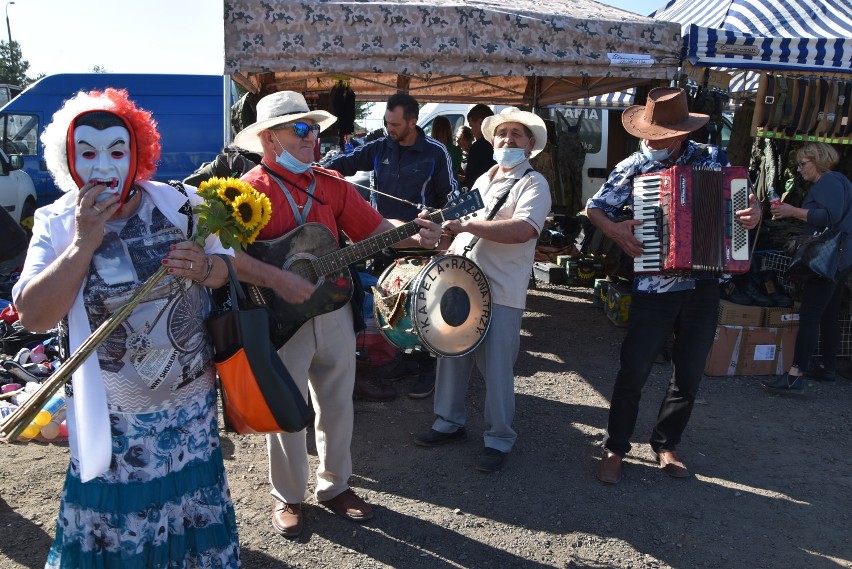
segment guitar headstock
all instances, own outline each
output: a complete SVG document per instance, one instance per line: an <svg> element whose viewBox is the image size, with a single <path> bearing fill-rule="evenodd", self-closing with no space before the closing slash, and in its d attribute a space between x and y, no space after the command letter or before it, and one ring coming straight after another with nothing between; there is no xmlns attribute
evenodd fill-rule
<svg viewBox="0 0 852 569"><path fill-rule="evenodd" d="M484 207L484 205L479 190L473 190L463 193L458 197L450 201L445 205L443 210L440 212L444 220L458 219L470 215Z"/></svg>

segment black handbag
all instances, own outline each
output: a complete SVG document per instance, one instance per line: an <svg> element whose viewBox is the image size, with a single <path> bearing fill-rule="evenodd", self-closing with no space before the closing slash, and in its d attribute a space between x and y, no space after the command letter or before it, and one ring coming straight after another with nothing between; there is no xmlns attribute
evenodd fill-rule
<svg viewBox="0 0 852 569"><path fill-rule="evenodd" d="M240 434L294 432L302 430L309 423L310 417L306 402L271 342L269 330L269 316L265 307L255 307L249 303L227 256L220 256L228 267L231 282L223 288L228 293L205 323L214 347L214 362L219 376L226 427Z"/></svg>
<svg viewBox="0 0 852 569"><path fill-rule="evenodd" d="M834 280L845 245L846 233L840 230L827 228L820 232L810 235L802 235L796 239L796 247L789 265L786 271L786 275L793 278L816 277Z"/></svg>

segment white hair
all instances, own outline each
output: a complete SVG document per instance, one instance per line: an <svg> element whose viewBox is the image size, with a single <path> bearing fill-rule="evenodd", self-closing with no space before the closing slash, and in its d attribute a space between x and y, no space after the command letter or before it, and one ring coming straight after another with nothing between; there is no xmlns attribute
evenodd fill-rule
<svg viewBox="0 0 852 569"><path fill-rule="evenodd" d="M86 92L81 91L71 98L65 101L61 109L54 113L51 123L46 127L41 137L46 165L56 184L64 192L73 191L79 189L70 172L67 151L67 137L72 121L83 112L94 110L113 110L116 104L103 94L95 97Z"/></svg>

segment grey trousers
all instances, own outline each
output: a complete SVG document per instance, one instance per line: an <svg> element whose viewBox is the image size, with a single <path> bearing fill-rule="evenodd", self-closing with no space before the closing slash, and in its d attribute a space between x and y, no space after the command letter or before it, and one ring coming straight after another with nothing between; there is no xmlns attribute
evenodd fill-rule
<svg viewBox="0 0 852 569"><path fill-rule="evenodd" d="M485 378L486 391L484 411L485 425L484 446L504 452L510 451L517 437L512 425L515 409L513 368L518 356L520 341L520 330L523 310L500 305L493 305L490 327L480 345L472 352L462 357L438 357L434 404L435 419L433 427L436 431L450 433L465 425L466 420L465 397L474 363Z"/></svg>

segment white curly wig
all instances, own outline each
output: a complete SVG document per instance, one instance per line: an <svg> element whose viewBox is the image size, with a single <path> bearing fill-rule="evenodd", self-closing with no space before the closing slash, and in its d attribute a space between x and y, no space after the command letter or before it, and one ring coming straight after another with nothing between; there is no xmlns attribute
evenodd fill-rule
<svg viewBox="0 0 852 569"><path fill-rule="evenodd" d="M126 90L108 88L104 91L78 92L75 96L65 101L61 109L54 113L51 123L46 127L41 137L47 167L59 188L64 192L77 190L78 186L71 173L67 154L68 132L77 117L86 112L93 111L108 111L122 118L137 143L137 148L131 149L138 157L135 175L137 179L148 179L156 171L156 164L160 156L160 139L151 113L137 107L128 97Z"/></svg>

